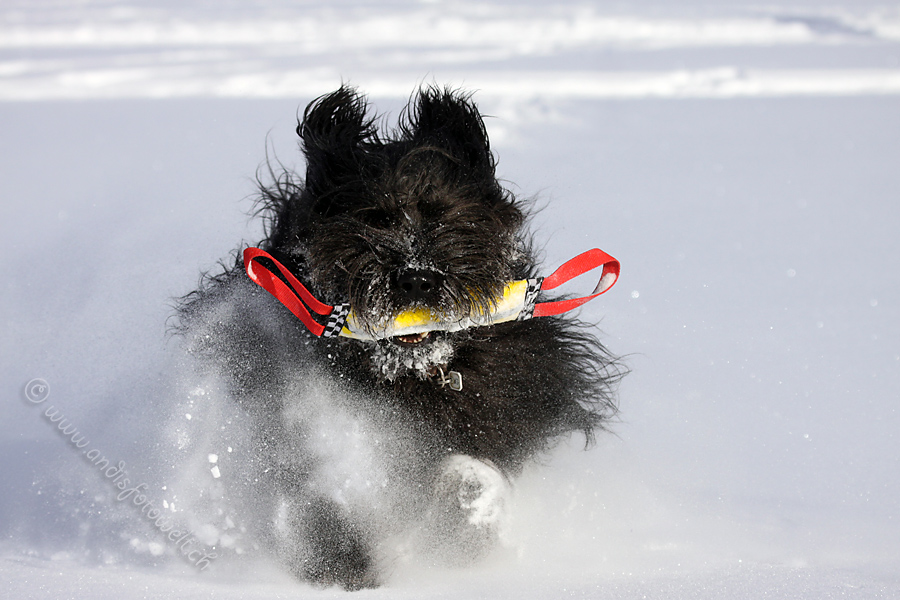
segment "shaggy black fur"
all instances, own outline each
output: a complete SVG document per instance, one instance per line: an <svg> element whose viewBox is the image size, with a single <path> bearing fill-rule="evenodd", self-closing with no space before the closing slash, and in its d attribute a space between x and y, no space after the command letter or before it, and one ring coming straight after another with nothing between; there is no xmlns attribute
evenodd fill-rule
<svg viewBox="0 0 900 600"><path fill-rule="evenodd" d="M262 213L268 220L267 237L258 244L292 270L323 302L349 302L368 328L411 307L426 306L451 318L489 310L506 282L536 275L523 206L499 184L483 120L470 97L452 90L421 88L393 131L380 131L362 96L344 87L309 104L297 129L308 166L303 182L287 173L274 176L271 184L261 186ZM260 442L270 446L289 433L277 415L285 407L280 392L313 373L341 383L366 415L377 411L413 442L398 468L417 473L410 480L432 482L443 458L461 454L492 463L509 476L516 474L527 460L570 431L583 431L587 438L615 412L612 389L623 371L585 325L568 316L538 318L450 333L433 332L419 343L315 338L275 300L248 280L239 256L234 265L182 300L179 316L194 352L205 355L226 376L235 397L262 421ZM361 518L303 484L318 466L309 462L276 469L279 488L301 497L290 520L301 550L287 555L297 575L322 584L338 583L349 589L378 584L381 578L374 552L379 542ZM462 373L464 388L457 392L437 385L434 376L438 367Z"/></svg>

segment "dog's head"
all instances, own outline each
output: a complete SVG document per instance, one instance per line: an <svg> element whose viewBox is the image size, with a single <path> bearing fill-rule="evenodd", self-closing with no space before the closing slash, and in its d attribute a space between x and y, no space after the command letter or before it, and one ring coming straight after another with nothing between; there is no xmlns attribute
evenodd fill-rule
<svg viewBox="0 0 900 600"><path fill-rule="evenodd" d="M488 314L508 281L521 276L527 259L520 233L525 218L520 207L496 179L495 166L482 117L468 96L449 90L424 88L411 100L394 131L380 131L375 118L368 116L366 100L346 86L309 104L297 129L308 164L304 186L277 210L273 242L301 262L314 290L332 302L349 302L359 324L373 331L406 310L425 308L444 319L459 320L473 314ZM421 376L448 359L453 349L452 334L425 333L380 340L375 346L380 371L390 380L409 371Z"/></svg>

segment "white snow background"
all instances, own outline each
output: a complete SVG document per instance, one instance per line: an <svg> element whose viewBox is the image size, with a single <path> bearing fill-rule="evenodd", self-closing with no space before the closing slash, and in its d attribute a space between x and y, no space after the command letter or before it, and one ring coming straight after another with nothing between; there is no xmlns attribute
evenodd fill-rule
<svg viewBox="0 0 900 600"><path fill-rule="evenodd" d="M293 132L297 110L344 81L360 86L378 109L394 118L416 85L433 81L471 88L486 115L501 175L517 193L547 207L534 220L545 249L546 272L582 250L597 246L622 260L622 277L614 290L583 308L582 318L601 322L605 342L633 368L620 389L621 421L587 453L575 437L526 474L517 486L516 546L480 567L459 571L399 567L386 588L357 593L364 598L900 598L900 100L900 5L865 1L681 2L373 2L6 0L0 6L0 281L2 300L0 448L0 596L7 598L277 598L345 595L296 583L262 551L241 547L241 533L254 515L226 515L231 525L194 532L222 552L203 572L191 567L134 506L116 499L117 489L44 415L51 405L113 464L124 462L131 482L146 482L150 498L175 518L187 518L173 487L185 480L214 483L242 463L240 430L231 450L190 434L230 408L181 392L173 374L179 343L165 334L172 299L194 289L200 269L210 269L243 241L258 242L261 226L247 217L255 172L268 154L302 170ZM28 401L24 388L35 377L50 383L49 396L40 405ZM170 460L187 446L204 458L191 464Z"/></svg>

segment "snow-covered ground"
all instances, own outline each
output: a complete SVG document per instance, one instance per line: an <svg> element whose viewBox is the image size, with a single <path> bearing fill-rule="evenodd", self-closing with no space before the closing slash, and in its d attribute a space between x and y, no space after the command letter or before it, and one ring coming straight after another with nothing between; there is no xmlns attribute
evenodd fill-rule
<svg viewBox="0 0 900 600"><path fill-rule="evenodd" d="M621 387L622 422L587 453L574 438L519 481L513 548L474 570L446 571L399 565L389 587L359 594L379 598L900 598L900 201L900 5L865 1L667 3L350 1L229 3L7 0L0 7L0 235L3 243L0 436L0 559L4 598L269 598L343 595L297 584L261 552L241 548L241 526L253 516L233 515L234 530L194 531L197 547L214 542L222 554L201 571L177 556L178 550L128 498L117 500L116 473L86 461L90 449L122 468L175 521L187 519L174 489L188 480L227 478L231 458L224 447L198 463L173 469L171 443L203 448L203 438L181 439L171 431L195 432L213 407L177 391L178 342L165 336L172 298L194 289L198 276L244 240L258 240L260 225L246 218L254 173L268 154L299 168L293 131L297 110L346 80L369 92L371 101L394 117L417 83L435 81L476 89L506 181L548 207L536 219L549 269L584 249L599 246L623 261L618 287L582 310L584 318L601 321L606 341L634 370ZM89 443L81 447L47 417L50 408Z"/></svg>

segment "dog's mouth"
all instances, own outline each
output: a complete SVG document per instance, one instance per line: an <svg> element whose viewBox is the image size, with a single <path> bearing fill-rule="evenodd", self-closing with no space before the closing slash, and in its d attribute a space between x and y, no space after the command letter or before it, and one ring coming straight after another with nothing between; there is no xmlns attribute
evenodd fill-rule
<svg viewBox="0 0 900 600"><path fill-rule="evenodd" d="M424 345L430 343L433 339L430 331L420 333L396 336L389 339L396 345L406 347L412 347Z"/></svg>

